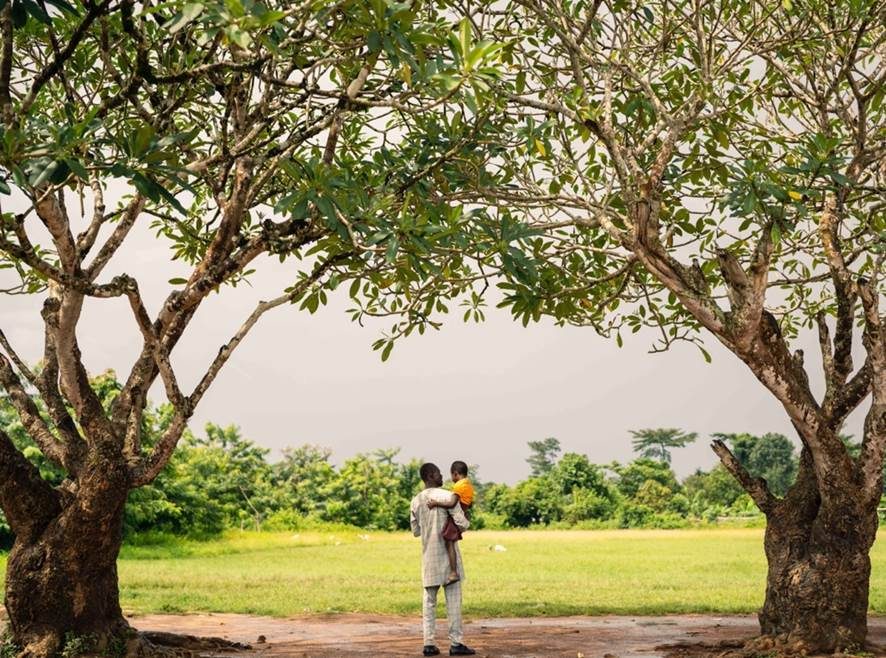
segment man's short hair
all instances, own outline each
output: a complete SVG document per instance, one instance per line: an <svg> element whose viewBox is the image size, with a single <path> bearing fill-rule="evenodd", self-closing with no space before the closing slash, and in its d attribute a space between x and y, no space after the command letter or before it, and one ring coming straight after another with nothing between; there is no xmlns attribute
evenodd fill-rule
<svg viewBox="0 0 886 658"><path fill-rule="evenodd" d="M432 475L439 472L439 468L435 464L431 463L424 463L420 468L420 476L423 482L427 483Z"/></svg>
<svg viewBox="0 0 886 658"><path fill-rule="evenodd" d="M454 461L451 466L450 472L465 477L468 475L468 467L466 463L462 461Z"/></svg>

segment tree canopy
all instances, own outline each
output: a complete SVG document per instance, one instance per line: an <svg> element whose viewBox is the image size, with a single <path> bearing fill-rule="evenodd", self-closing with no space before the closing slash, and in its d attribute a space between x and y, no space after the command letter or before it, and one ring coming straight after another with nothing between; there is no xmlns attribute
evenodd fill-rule
<svg viewBox="0 0 886 658"><path fill-rule="evenodd" d="M696 433L685 432L676 428L650 428L631 431L633 437L632 444L634 451L643 457L660 460L667 463L671 463L671 449L685 446L693 442L697 437Z"/></svg>

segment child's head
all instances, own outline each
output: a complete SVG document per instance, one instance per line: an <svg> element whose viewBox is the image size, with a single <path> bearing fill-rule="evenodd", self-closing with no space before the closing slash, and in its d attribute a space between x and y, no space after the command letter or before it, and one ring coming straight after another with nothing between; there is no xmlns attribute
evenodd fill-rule
<svg viewBox="0 0 886 658"><path fill-rule="evenodd" d="M452 480L456 482L467 477L468 473L468 468L466 463L462 461L454 461L450 468Z"/></svg>

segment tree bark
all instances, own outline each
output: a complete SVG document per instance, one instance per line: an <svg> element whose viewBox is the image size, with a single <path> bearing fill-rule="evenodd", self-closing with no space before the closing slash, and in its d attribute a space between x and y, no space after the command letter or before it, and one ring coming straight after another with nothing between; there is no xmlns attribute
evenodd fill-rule
<svg viewBox="0 0 886 658"><path fill-rule="evenodd" d="M762 634L775 638L787 649L815 653L859 650L865 646L867 634L868 595L871 566L869 552L875 538L878 522L876 501L865 502L853 481L845 483L846 496L839 508L831 511L822 503L809 454L804 449L797 481L785 498L777 503L768 514L765 541L768 569L765 601L759 616Z"/></svg>
<svg viewBox="0 0 886 658"><path fill-rule="evenodd" d="M49 658L60 650L68 634L87 637L99 651L105 648L112 639L125 637L130 629L120 609L116 562L122 542L123 513L128 491L125 467L103 460L92 464L76 493L66 497L59 514L31 533L18 535L8 558L5 602L14 642L24 649L20 658Z"/></svg>

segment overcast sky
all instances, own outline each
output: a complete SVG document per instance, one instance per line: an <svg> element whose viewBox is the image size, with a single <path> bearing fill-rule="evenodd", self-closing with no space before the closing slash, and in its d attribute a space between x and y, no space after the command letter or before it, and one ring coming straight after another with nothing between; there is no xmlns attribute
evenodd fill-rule
<svg viewBox="0 0 886 658"><path fill-rule="evenodd" d="M482 479L513 482L527 475L527 441L556 436L565 450L586 453L597 463L631 458L629 429L674 426L699 433L698 442L674 453L674 467L681 476L716 462L708 446L711 432L781 432L796 439L782 409L737 359L709 339L713 362L707 365L696 348L686 344L664 354L647 354L653 336L642 333L628 337L622 349L588 329L558 328L548 323L523 327L502 311L490 308L486 323L465 325L454 315L442 331L411 338L398 344L387 364L369 346L379 336L380 326L362 328L349 321L345 287L333 294L331 304L312 316L289 305L267 313L237 351L201 403L190 426L198 432L206 421L239 424L247 437L279 454L282 447L314 442L332 449L336 463L356 453L386 447L402 447L402 456L429 459L445 467L455 458L479 465ZM293 269L265 264L249 286L227 289L205 301L172 357L181 383L189 391L217 351L248 315L257 300L272 297L294 280ZM96 374L108 368L127 373L142 341L126 301L89 300L77 334L89 371ZM141 225L102 278L124 271L137 277L150 312L155 313L168 290L167 280L187 271L171 261L168 247ZM41 353L40 298L0 296L0 325L25 359L36 361ZM805 341L809 370L818 368L815 342ZM856 411L846 429L860 437L861 414ZM36 237L41 229L29 220L28 228ZM163 392L156 386L152 392L156 400Z"/></svg>

